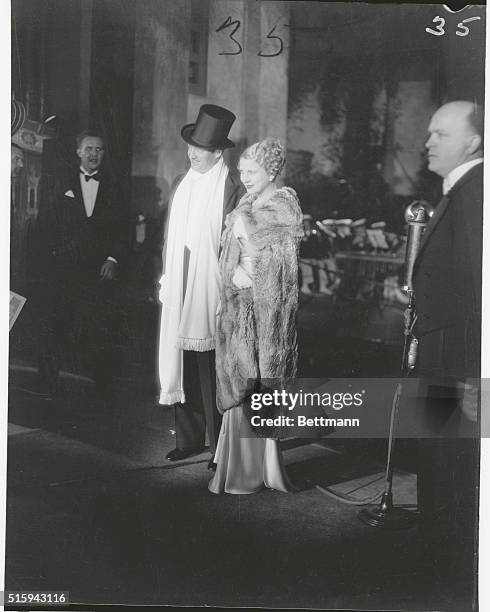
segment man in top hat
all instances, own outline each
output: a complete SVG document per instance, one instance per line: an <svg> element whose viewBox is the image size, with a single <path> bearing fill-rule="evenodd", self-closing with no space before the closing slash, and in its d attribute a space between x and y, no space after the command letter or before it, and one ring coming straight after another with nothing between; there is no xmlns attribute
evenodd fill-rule
<svg viewBox="0 0 490 612"><path fill-rule="evenodd" d="M417 315L416 334L419 340L418 375L424 384L423 410L426 439L421 440L419 445L418 498L422 534L431 566L442 581L470 578L473 572L478 500L478 442L476 430L480 369L482 237L483 217L483 116L481 108L469 101L455 101L444 105L435 112L429 125L429 138L426 144L429 169L443 179L443 196L427 226L413 267L413 283Z"/></svg>
<svg viewBox="0 0 490 612"><path fill-rule="evenodd" d="M222 107L206 104L201 107L196 122L182 127L181 134L188 147L188 155L191 166L187 173L175 181L170 196L164 249L160 296L162 307L159 353L160 395L159 404L175 406L176 448L167 454L167 460L176 461L204 451L206 428L211 454L215 452L221 421L216 405L215 372L215 320L219 299L219 280L218 260L221 235L226 215L235 208L244 191L237 174L229 169L223 158L223 150L235 146L227 137L236 116ZM213 468L212 458L208 467Z"/></svg>

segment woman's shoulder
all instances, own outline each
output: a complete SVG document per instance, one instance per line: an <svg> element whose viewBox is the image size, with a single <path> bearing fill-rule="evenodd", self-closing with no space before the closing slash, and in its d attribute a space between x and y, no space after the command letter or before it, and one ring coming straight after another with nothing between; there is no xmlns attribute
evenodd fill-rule
<svg viewBox="0 0 490 612"><path fill-rule="evenodd" d="M271 203L275 208L279 208L283 213L287 213L288 217L298 222L302 222L302 214L297 193L293 188L286 186L282 186L273 193L271 197Z"/></svg>
<svg viewBox="0 0 490 612"><path fill-rule="evenodd" d="M292 198L298 201L298 199L297 192L292 187L286 186L282 186L276 190L276 193L280 193L281 194L285 197Z"/></svg>
<svg viewBox="0 0 490 612"><path fill-rule="evenodd" d="M252 219L254 224L257 229L271 229L275 227L284 230L290 228L297 232L298 227L302 226L302 214L295 191L288 187L280 187L273 192L267 199L258 202L252 206Z"/></svg>
<svg viewBox="0 0 490 612"><path fill-rule="evenodd" d="M287 186L283 186L276 189L276 190L271 197L276 200L290 204L299 206L299 201L298 196L296 192L293 188Z"/></svg>

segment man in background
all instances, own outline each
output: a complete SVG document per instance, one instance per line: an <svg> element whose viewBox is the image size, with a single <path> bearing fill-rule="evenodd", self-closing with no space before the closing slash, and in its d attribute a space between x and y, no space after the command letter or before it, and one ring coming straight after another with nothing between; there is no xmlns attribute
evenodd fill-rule
<svg viewBox="0 0 490 612"><path fill-rule="evenodd" d="M108 393L116 375L119 357L117 346L119 315L116 305L119 280L128 253L129 217L120 187L105 174L102 167L106 147L102 136L93 130L78 135L76 152L80 162L79 168L65 183L61 191L40 217L40 225L47 256L47 280L49 297L46 311L45 332L43 336L40 370L53 392L58 391L58 374L63 361L68 361L68 368L88 371L96 385L97 391L101 396ZM64 340L71 338L69 351L63 352Z"/></svg>
<svg viewBox="0 0 490 612"><path fill-rule="evenodd" d="M417 317L416 334L419 340L418 375L424 384L424 421L427 438L420 441L419 455L418 492L422 538L437 579L444 581L475 577L475 552L477 533L478 491L478 459L479 441L476 431L479 391L481 327L481 289L483 202L483 116L481 108L469 101L453 101L439 108L433 116L429 126L429 138L426 144L429 169L443 178L443 196L426 228L414 266L413 279Z"/></svg>

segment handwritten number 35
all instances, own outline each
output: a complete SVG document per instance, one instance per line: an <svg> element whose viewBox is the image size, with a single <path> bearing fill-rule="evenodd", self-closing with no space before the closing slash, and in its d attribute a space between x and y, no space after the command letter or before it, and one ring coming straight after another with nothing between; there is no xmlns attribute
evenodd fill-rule
<svg viewBox="0 0 490 612"><path fill-rule="evenodd" d="M445 34L444 25L445 27L445 19L439 16L438 16L433 19L433 23L437 23L436 29L428 28L430 27L425 28L426 32L436 36L440 36ZM456 35L461 36L467 36L469 33L469 28L463 24L473 21L481 19L479 16L463 20L462 22L458 23L457 28L463 31L456 31Z"/></svg>
<svg viewBox="0 0 490 612"><path fill-rule="evenodd" d="M238 55L242 53L243 49L239 41L234 36L237 31L241 26L241 22L238 20L232 20L231 16L229 16L224 23L219 26L216 30L217 33L231 27L235 28L229 33L229 37L237 47L235 51L221 52L218 55ZM282 53L284 49L284 44L282 39L278 36L274 34L277 26L276 24L267 35L267 39L273 40L274 39L279 41L279 49L272 53L263 53L261 50L257 55L261 57L276 57Z"/></svg>

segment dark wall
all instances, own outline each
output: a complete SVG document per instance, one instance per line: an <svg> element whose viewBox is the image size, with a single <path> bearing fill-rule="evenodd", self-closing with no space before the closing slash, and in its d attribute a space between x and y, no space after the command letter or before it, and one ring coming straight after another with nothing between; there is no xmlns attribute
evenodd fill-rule
<svg viewBox="0 0 490 612"><path fill-rule="evenodd" d="M129 177L131 169L132 151L133 89L134 59L135 13L138 4L132 0L98 0L94 4L93 19L90 101L91 119L106 137L107 155L106 164L117 177Z"/></svg>
<svg viewBox="0 0 490 612"><path fill-rule="evenodd" d="M12 0L12 88L17 98L26 104L28 117L39 122L55 112L71 122L78 120L78 103L80 84L80 30L81 0Z"/></svg>
<svg viewBox="0 0 490 612"><path fill-rule="evenodd" d="M81 0L12 0L12 89L18 99L26 105L27 118L41 123L50 116L56 115L57 119L51 126L56 126L56 139L44 141L42 160L31 154L26 154L26 165L20 179L23 183L34 167L36 176L40 175L39 190L39 212L43 209L53 197L63 177L70 171L75 160L73 142L73 135L78 130L80 110L79 105L80 94ZM36 280L39 275L39 241L36 216L32 215L28 220L23 217L20 224L12 223L12 229L17 235L12 239L22 244L22 253L12 253L13 259L24 261L24 281ZM27 202L20 202L19 209L28 209ZM29 242L21 238L27 233L30 237Z"/></svg>
<svg viewBox="0 0 490 612"><path fill-rule="evenodd" d="M77 164L73 137L86 127L98 127L106 136L108 148L107 164L116 175L129 175L132 147L133 82L135 15L137 3L131 0L12 0L12 87L17 98L26 104L28 119L40 121L51 115L57 115L58 142L48 145L48 157L55 156L46 166L59 165L69 168Z"/></svg>
<svg viewBox="0 0 490 612"><path fill-rule="evenodd" d="M439 45L444 58L443 65L445 80L444 100L465 99L474 100L480 104L484 103L484 80L485 48L485 17L486 7L473 5L456 14L444 13L446 35L439 38ZM456 32L465 33L458 25L466 18L480 17L480 19L464 24L469 30L466 36L457 36Z"/></svg>

